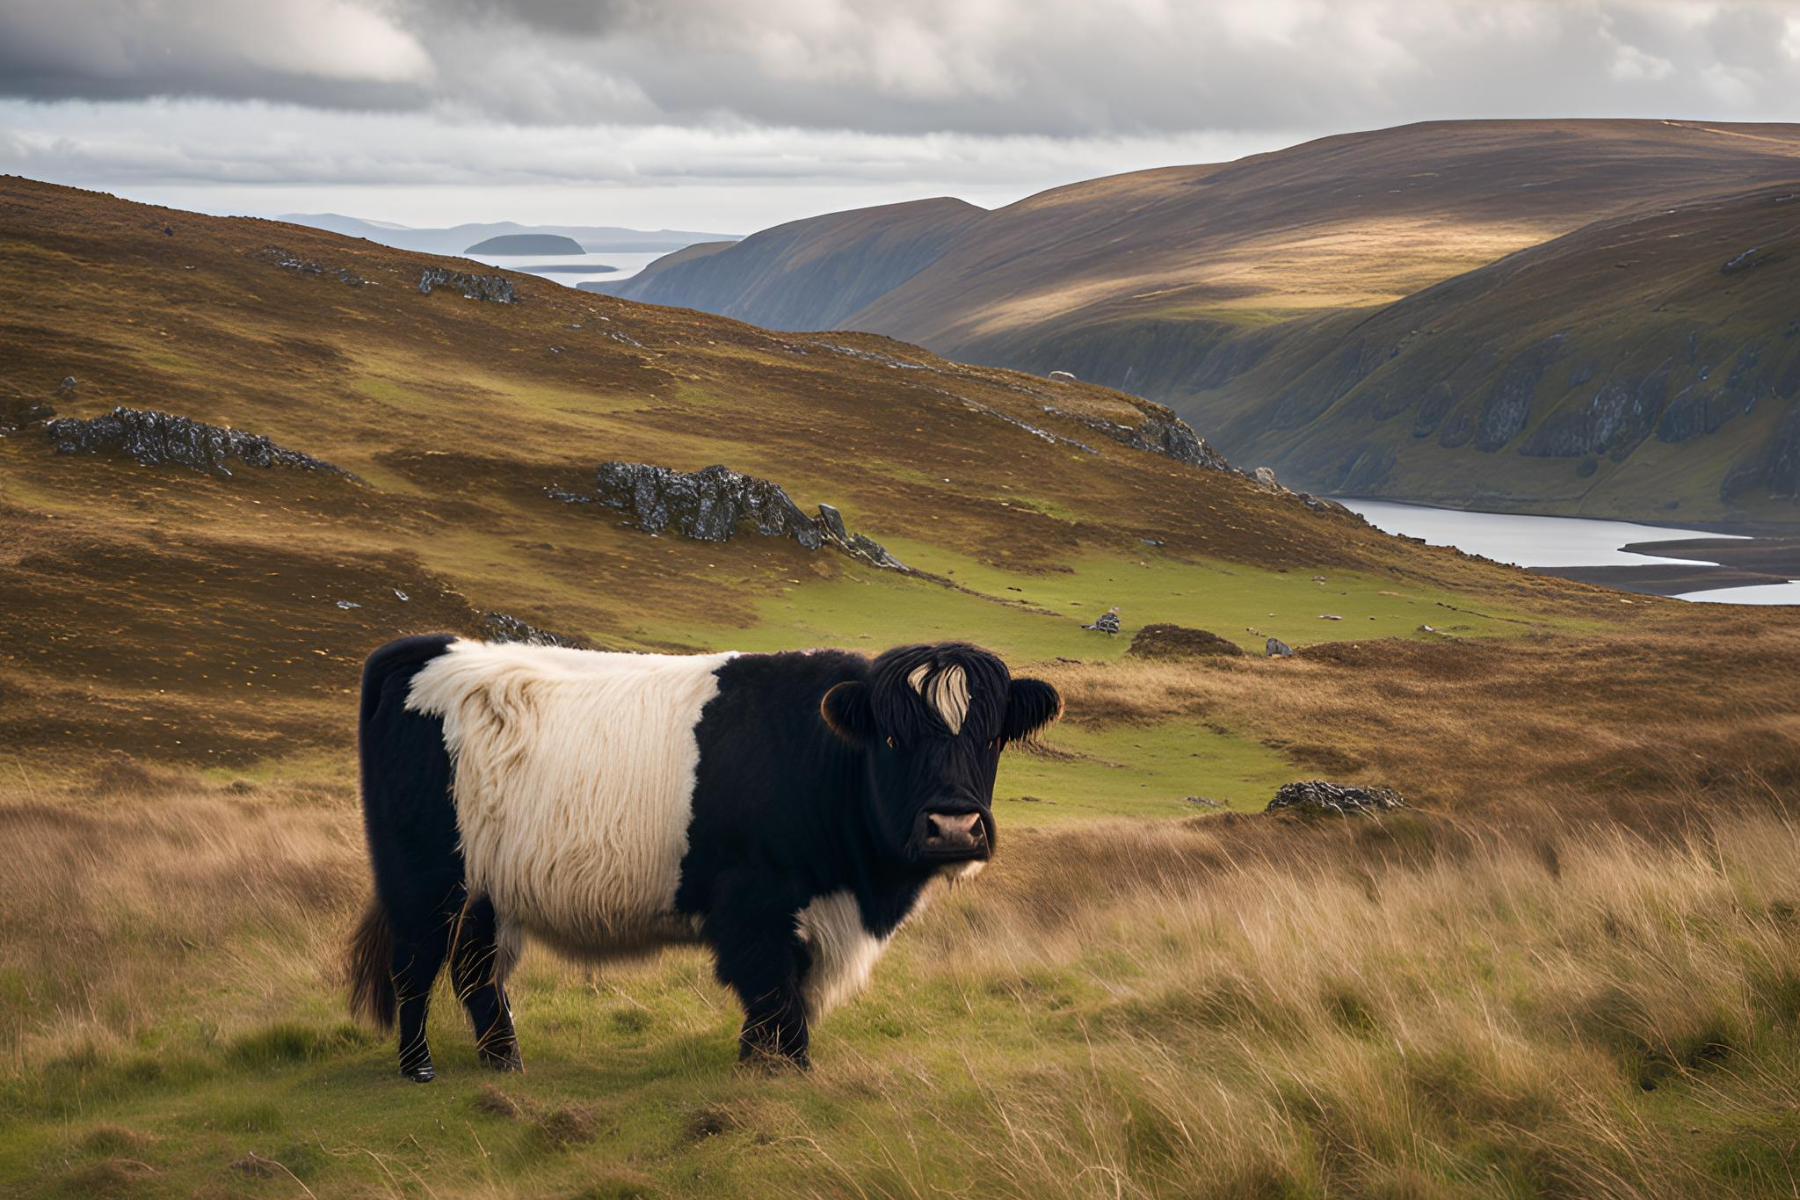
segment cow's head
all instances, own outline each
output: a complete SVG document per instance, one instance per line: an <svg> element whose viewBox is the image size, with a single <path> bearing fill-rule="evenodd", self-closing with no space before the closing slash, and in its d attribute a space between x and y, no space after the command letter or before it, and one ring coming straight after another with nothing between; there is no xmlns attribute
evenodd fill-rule
<svg viewBox="0 0 1800 1200"><path fill-rule="evenodd" d="M1062 699L1054 687L1035 679L1013 679L1000 658L965 643L896 647L875 660L865 680L837 684L822 698L821 713L832 730L863 757L867 794L878 835L893 856L913 863L956 863L986 860L994 848L996 832L991 806L998 760L1005 745L1030 736L1062 715Z"/></svg>

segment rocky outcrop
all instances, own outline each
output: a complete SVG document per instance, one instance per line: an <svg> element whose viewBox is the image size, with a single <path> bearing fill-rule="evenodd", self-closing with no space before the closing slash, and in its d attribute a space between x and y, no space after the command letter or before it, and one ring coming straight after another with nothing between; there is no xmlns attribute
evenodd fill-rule
<svg viewBox="0 0 1800 1200"><path fill-rule="evenodd" d="M1267 637L1265 645L1265 656L1270 657L1280 657L1289 658L1294 657L1295 651L1290 645L1274 637Z"/></svg>
<svg viewBox="0 0 1800 1200"><path fill-rule="evenodd" d="M788 537L811 551L827 545L875 567L906 572L911 570L870 538L848 531L838 509L822 503L816 516L805 513L777 483L715 465L688 474L652 464L604 462L596 469L594 495L553 490L552 497L573 503L594 503L626 512L638 528L655 535L670 529L695 540L728 542L744 524L765 537Z"/></svg>
<svg viewBox="0 0 1800 1200"><path fill-rule="evenodd" d="M1246 652L1235 643L1209 631L1164 623L1147 624L1135 635L1126 653L1132 657L1165 660L1175 660L1208 657L1242 657Z"/></svg>
<svg viewBox="0 0 1800 1200"><path fill-rule="evenodd" d="M501 275L480 275L457 272L442 267L423 269L418 287L421 294L431 294L435 288L443 288L460 292L464 298L510 304L518 300L511 282Z"/></svg>
<svg viewBox="0 0 1800 1200"><path fill-rule="evenodd" d="M1674 359L1669 359L1647 375L1616 378L1606 381L1586 403L1574 409L1551 414L1526 440L1518 452L1524 455L1572 457L1610 453L1619 462L1649 435L1663 409Z"/></svg>
<svg viewBox="0 0 1800 1200"><path fill-rule="evenodd" d="M1222 471L1233 470L1225 458L1168 408L1146 401L1139 401L1142 418L1137 425L1127 425L1096 416L1075 413L1049 405L1043 406L1045 412L1085 425L1116 441L1140 450L1156 453L1207 469Z"/></svg>
<svg viewBox="0 0 1800 1200"><path fill-rule="evenodd" d="M1282 786L1266 808L1266 812L1291 811L1303 813L1344 815L1387 811L1406 807L1406 801L1394 790L1384 787L1364 788L1313 780L1289 783Z"/></svg>
<svg viewBox="0 0 1800 1200"><path fill-rule="evenodd" d="M89 419L65 418L50 422L46 431L59 454L120 453L145 466L175 465L228 477L243 467L272 468L318 472L355 478L332 464L277 445L266 437L151 410L137 410L120 406L105 416Z"/></svg>

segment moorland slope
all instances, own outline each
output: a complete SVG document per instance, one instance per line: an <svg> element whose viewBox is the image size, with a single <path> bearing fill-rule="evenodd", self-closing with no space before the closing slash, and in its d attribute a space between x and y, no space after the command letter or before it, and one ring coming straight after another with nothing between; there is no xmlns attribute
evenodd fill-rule
<svg viewBox="0 0 1800 1200"><path fill-rule="evenodd" d="M274 222L216 219L10 178L0 190L0 354L0 1054L0 1194L23 1196L363 1195L440 1197L919 1196L944 1188L1006 1196L1789 1196L1800 962L1793 887L1800 837L1783 806L1800 782L1791 680L1800 668L1800 617L1608 593L1384 536L1349 515L1220 469L1157 405L1099 388L962 365L871 335L782 335L697 312L635 304ZM977 884L948 893L897 938L868 995L821 1025L807 1078L733 1071L735 1008L696 952L592 970L531 951L511 986L529 1073L482 1076L449 998L435 1006L441 1081L420 1089L392 1075L391 1049L345 1020L339 950L369 887L354 780L354 701L361 657L392 635L440 629L634 649L767 649L969 637L1058 683L1070 713L1043 745L1008 752L995 796L1003 849ZM803 510L825 503L913 570L742 528L727 542L652 535L598 500L599 462L732 467L781 484ZM1251 816L1283 782L1317 776L1398 787L1415 807L1362 823ZM1210 630L1252 655L1134 656L1130 636L1151 621ZM1107 605L1125 609L1124 637L1082 630ZM1295 658L1261 658L1265 635L1297 645Z"/></svg>

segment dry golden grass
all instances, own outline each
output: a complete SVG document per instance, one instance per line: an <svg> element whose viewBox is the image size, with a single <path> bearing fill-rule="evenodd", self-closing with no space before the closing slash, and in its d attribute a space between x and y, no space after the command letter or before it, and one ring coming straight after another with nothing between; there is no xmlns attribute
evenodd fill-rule
<svg viewBox="0 0 1800 1200"><path fill-rule="evenodd" d="M1376 821L1227 817L1018 831L988 874L945 895L900 938L869 995L825 1024L812 1077L741 1076L728 1067L731 1012L690 953L602 977L534 954L515 995L532 1073L492 1088L456 1058L443 1087L394 1091L387 1052L338 1024L337 950L365 885L354 820L343 794L233 792L188 780L149 780L155 796L72 797L0 808L10 846L0 893L12 1052L0 1082L0 1109L21 1117L19 1142L0 1139L0 1177L36 1162L47 1188L105 1176L133 1194L182 1194L256 1153L321 1194L568 1195L605 1178L632 1194L971 1195L1033 1196L1586 1196L1789 1195L1800 1116L1800 828L1777 806L1641 806L1600 821L1541 804L1489 820L1412 814ZM330 1105L288 1109L323 1088Z"/></svg>

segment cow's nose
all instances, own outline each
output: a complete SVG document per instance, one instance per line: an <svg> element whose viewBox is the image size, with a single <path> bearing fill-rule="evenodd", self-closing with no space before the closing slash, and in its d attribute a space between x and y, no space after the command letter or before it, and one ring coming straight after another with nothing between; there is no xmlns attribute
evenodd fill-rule
<svg viewBox="0 0 1800 1200"><path fill-rule="evenodd" d="M953 849L970 848L980 845L985 839L985 832L978 813L935 813L927 813L927 845L936 848Z"/></svg>

